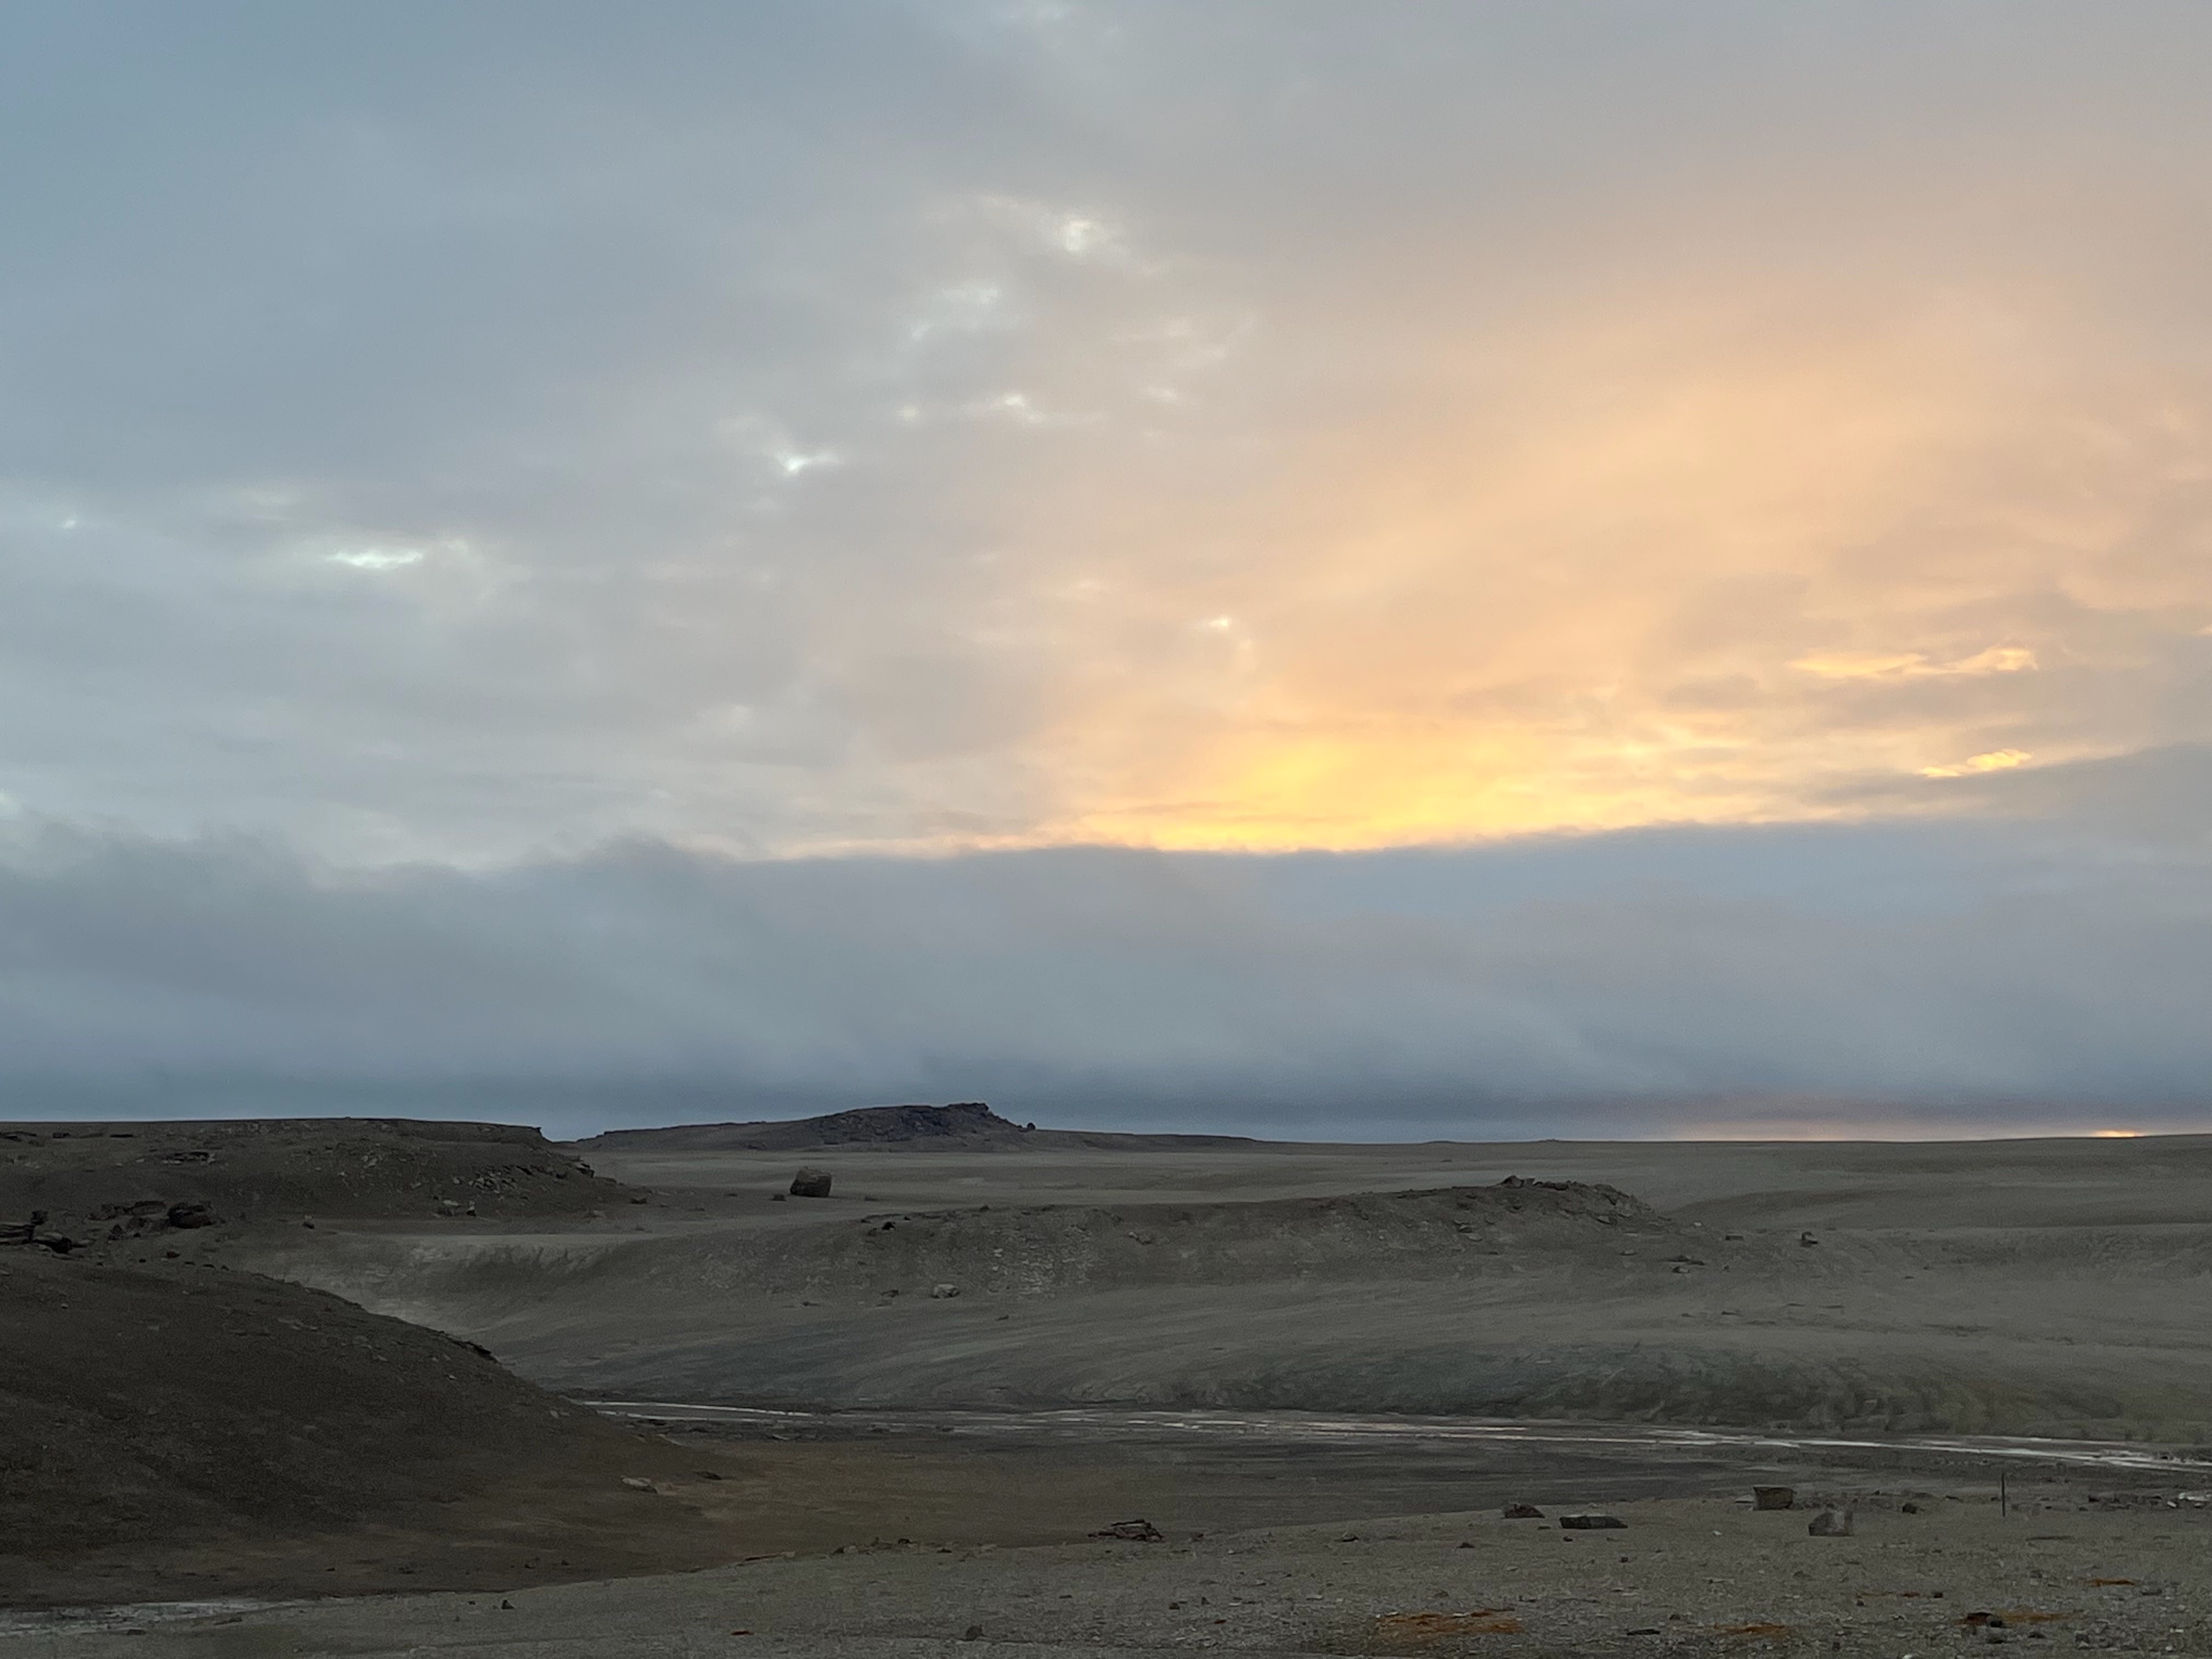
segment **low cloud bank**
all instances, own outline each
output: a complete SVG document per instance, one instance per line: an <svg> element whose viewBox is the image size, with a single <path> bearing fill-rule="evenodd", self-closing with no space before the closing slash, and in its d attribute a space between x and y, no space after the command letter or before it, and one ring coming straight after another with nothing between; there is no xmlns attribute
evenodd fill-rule
<svg viewBox="0 0 2212 1659"><path fill-rule="evenodd" d="M1985 820L1944 824L1651 832L1470 850L1259 858L1067 849L942 859L744 862L643 842L480 873L440 866L339 872L256 840L155 841L51 825L17 830L0 857L0 1108L9 1115L331 1111L499 1115L576 1132L608 1125L799 1112L901 1099L988 1098L1017 1118L1340 1138L1709 1132L1733 1123L1986 1132L2204 1122L2212 1043L2201 994L2212 979L2212 878L2196 838L2116 840L2053 824Z"/></svg>

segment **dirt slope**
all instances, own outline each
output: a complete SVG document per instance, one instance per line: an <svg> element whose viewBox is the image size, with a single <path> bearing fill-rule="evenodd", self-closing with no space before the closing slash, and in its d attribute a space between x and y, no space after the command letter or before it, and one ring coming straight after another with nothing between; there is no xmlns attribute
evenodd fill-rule
<svg viewBox="0 0 2212 1659"><path fill-rule="evenodd" d="M725 1558L721 1539L678 1504L644 1505L624 1478L691 1484L700 1458L611 1425L518 1377L480 1349L430 1330L371 1314L334 1296L241 1272L162 1261L116 1267L16 1248L0 1255L0 1596L16 1601L143 1594L180 1553L223 1564L210 1574L234 1587L254 1577L238 1560L307 1553L346 1566L329 1587L524 1582L682 1557L696 1563Z"/></svg>
<svg viewBox="0 0 2212 1659"><path fill-rule="evenodd" d="M478 1325L512 1314L556 1317L596 1305L753 1311L810 1297L809 1305L866 1306L947 1288L967 1295L1033 1298L1189 1287L1451 1279L1513 1273L1516 1259L1603 1261L1697 1243L1698 1236L1611 1187L1514 1180L1493 1187L1220 1205L1055 1206L812 1215L799 1205L794 1225L618 1235L275 1237L243 1244L239 1259L429 1323Z"/></svg>

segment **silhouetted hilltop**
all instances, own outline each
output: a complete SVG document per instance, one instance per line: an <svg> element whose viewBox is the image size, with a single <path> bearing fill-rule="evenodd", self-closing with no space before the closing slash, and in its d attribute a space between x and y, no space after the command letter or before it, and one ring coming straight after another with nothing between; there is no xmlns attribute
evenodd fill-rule
<svg viewBox="0 0 2212 1659"><path fill-rule="evenodd" d="M626 1152L805 1151L839 1147L894 1146L965 1151L1008 1149L1028 1146L1091 1146L1123 1149L1252 1145L1246 1138L1213 1135L1129 1134L1105 1132L1042 1130L1000 1117L982 1102L937 1105L915 1103L866 1108L795 1121L714 1123L609 1131L574 1144L581 1147Z"/></svg>

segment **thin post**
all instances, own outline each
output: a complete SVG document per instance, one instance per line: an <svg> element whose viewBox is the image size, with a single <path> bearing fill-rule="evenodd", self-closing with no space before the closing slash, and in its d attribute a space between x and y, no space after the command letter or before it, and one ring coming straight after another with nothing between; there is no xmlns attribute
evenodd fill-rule
<svg viewBox="0 0 2212 1659"><path fill-rule="evenodd" d="M2008 1497L2007 1481L2007 1472L2001 1467L2000 1471L2000 1493L2001 1517L2008 1516Z"/></svg>

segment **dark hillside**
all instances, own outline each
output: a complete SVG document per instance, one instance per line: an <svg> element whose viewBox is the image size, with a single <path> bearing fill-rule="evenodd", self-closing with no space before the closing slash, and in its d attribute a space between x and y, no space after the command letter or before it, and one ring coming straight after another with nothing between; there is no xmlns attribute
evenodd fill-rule
<svg viewBox="0 0 2212 1659"><path fill-rule="evenodd" d="M728 1547L688 1505L648 1502L626 1479L678 1492L695 1486L697 1455L622 1429L516 1376L483 1351L432 1330L371 1314L332 1295L241 1272L165 1261L116 1267L18 1247L0 1255L0 1600L136 1599L180 1588L165 1565L188 1551L196 1565L176 1577L252 1587L257 1561L293 1552L347 1563L345 1577L313 1580L316 1589L523 1581L624 1569L635 1554L671 1553L696 1565Z"/></svg>

